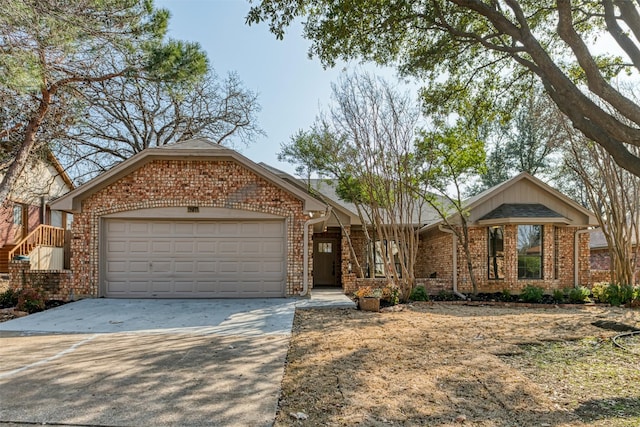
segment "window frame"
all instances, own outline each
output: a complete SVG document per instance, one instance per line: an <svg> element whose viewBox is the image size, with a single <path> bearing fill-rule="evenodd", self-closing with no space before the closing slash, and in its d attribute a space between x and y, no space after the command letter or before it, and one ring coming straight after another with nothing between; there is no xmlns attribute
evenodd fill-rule
<svg viewBox="0 0 640 427"><path fill-rule="evenodd" d="M398 246L393 240L389 241L385 239L376 239L371 241L367 247L367 251L368 251L373 251L374 271L374 278L384 278L385 276L384 254L382 251L386 249L387 253L393 250L389 248L390 244ZM398 275L398 279L402 277L402 271L401 264L398 260L400 251L396 250L393 256L396 271ZM366 277L370 278L369 259L369 252L367 254L367 260Z"/></svg>
<svg viewBox="0 0 640 427"><path fill-rule="evenodd" d="M504 225L498 226L491 226L487 228L487 276L488 280L505 280L505 266L504 261L505 257L504 244ZM498 250L495 244L491 243L497 240L493 238L493 231L497 231L501 230L501 250ZM498 259L502 259L502 267L500 270L499 266ZM496 278L494 273L498 273ZM500 277L500 273L502 273L502 277ZM492 277L492 270L494 274Z"/></svg>
<svg viewBox="0 0 640 427"><path fill-rule="evenodd" d="M544 226L541 224L519 224L517 227L516 254L517 254L517 280L542 280L544 277ZM521 239L524 233L520 232L522 227L538 227L538 240L533 243L538 243L534 246L530 240L527 245L521 246ZM534 268L538 263L537 274L533 275L528 274L533 264ZM539 246L539 251L531 253L530 250ZM528 236L532 235L529 231Z"/></svg>

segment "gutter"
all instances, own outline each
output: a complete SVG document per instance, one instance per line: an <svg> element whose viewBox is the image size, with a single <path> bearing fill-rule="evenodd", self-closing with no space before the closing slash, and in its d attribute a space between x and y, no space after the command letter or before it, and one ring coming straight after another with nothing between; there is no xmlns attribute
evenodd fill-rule
<svg viewBox="0 0 640 427"><path fill-rule="evenodd" d="M577 230L574 235L574 287L576 288L580 287L579 282L579 235L587 233L592 230L588 229Z"/></svg>
<svg viewBox="0 0 640 427"><path fill-rule="evenodd" d="M452 229L443 227L443 225L439 225L439 230L452 235L452 265L453 263L452 271L453 293L460 298L465 300L468 298L463 294L458 291L457 286L457 237Z"/></svg>
<svg viewBox="0 0 640 427"><path fill-rule="evenodd" d="M300 293L300 296L307 296L309 289L309 230L310 226L316 224L327 221L332 210L331 206L327 206L327 210L323 216L316 218L312 218L308 220L304 223L303 242L303 289Z"/></svg>

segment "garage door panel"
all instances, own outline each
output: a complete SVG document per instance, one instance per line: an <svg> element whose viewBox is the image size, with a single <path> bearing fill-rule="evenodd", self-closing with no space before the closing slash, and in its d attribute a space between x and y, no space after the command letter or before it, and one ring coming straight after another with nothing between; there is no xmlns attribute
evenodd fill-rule
<svg viewBox="0 0 640 427"><path fill-rule="evenodd" d="M143 240L133 240L135 241L130 241L128 245L128 252L132 254L141 253L145 254L149 252L149 241Z"/></svg>
<svg viewBox="0 0 640 427"><path fill-rule="evenodd" d="M225 221L207 221L127 220L113 220L106 221L105 287L107 296L116 297L173 298L260 297L283 297L286 276L285 249L285 221L255 220Z"/></svg>
<svg viewBox="0 0 640 427"><path fill-rule="evenodd" d="M201 254L199 255L211 254L211 255L216 253L217 251L217 242L208 240L205 241L201 239L200 239L195 242L196 244L196 253Z"/></svg>
<svg viewBox="0 0 640 427"><path fill-rule="evenodd" d="M129 271L133 273L148 273L150 272L149 263L148 261L130 261L128 267Z"/></svg>

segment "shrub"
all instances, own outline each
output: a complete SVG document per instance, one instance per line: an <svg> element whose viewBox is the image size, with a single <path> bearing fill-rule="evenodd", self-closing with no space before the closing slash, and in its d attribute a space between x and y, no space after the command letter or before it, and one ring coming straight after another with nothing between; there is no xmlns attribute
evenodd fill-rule
<svg viewBox="0 0 640 427"><path fill-rule="evenodd" d="M581 286L576 288L572 288L569 292L568 297L570 302L575 303L582 303L589 302L590 300L591 291L585 287Z"/></svg>
<svg viewBox="0 0 640 427"><path fill-rule="evenodd" d="M31 314L37 312L45 310L45 301L43 295L39 292L33 289L24 289L19 291L16 309L20 311L24 311Z"/></svg>
<svg viewBox="0 0 640 427"><path fill-rule="evenodd" d="M593 299L598 302L604 303L608 303L607 292L608 284L606 283L596 283L598 284L594 284L591 290Z"/></svg>
<svg viewBox="0 0 640 427"><path fill-rule="evenodd" d="M564 302L565 298L565 291L561 289L554 289L552 293L552 297L553 301L557 303L561 303Z"/></svg>
<svg viewBox="0 0 640 427"><path fill-rule="evenodd" d="M429 301L429 296L424 286L419 285L419 286L414 287L412 291L410 296L410 300L415 301Z"/></svg>
<svg viewBox="0 0 640 427"><path fill-rule="evenodd" d="M381 299L388 302L391 305L395 305L399 303L400 297L400 290L395 284L390 284L381 289L382 294Z"/></svg>
<svg viewBox="0 0 640 427"><path fill-rule="evenodd" d="M543 299L544 292L543 288L531 285L528 285L524 288L523 288L520 294L520 298L525 302L530 303L541 303Z"/></svg>
<svg viewBox="0 0 640 427"><path fill-rule="evenodd" d="M18 299L18 291L10 288L0 294L0 307L13 307L17 305Z"/></svg>
<svg viewBox="0 0 640 427"><path fill-rule="evenodd" d="M634 287L627 285L618 285L613 283L609 284L606 290L606 294L607 302L612 305L617 306L628 303L633 300L634 296Z"/></svg>
<svg viewBox="0 0 640 427"><path fill-rule="evenodd" d="M512 295L510 290L508 289L503 289L500 296L500 300L503 301L508 302L512 300Z"/></svg>

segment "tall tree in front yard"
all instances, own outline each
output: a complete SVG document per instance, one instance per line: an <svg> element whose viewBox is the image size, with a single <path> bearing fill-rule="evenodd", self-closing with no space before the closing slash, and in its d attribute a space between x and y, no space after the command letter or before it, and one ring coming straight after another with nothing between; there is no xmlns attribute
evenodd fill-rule
<svg viewBox="0 0 640 427"><path fill-rule="evenodd" d="M591 141L585 140L584 136L568 129L569 143L565 157L565 165L572 171L583 186L591 209L595 214L608 245L611 262L611 279L619 284L630 285L634 284L636 266L640 252L640 182L640 178L619 167L614 160L603 148ZM640 152L637 148L629 148L633 150Z"/></svg>
<svg viewBox="0 0 640 427"><path fill-rule="evenodd" d="M48 121L55 117L54 112L74 112L76 101L88 85L123 77L186 81L196 78L206 72L207 62L206 57L197 44L165 40L169 15L167 11L154 9L152 0L81 0L70 2L61 2L57 0L8 0L0 13L0 93L19 103L20 114L1 122L0 138L13 144L10 155L11 160L0 183L0 203L4 202L32 154L46 143L44 131Z"/></svg>
<svg viewBox="0 0 640 427"><path fill-rule="evenodd" d="M421 222L423 200L418 195L420 162L416 158L414 144L420 113L417 103L406 93L401 92L385 81L367 74L345 74L332 88L333 102L326 114L319 117L314 127L316 135L325 134L325 139L333 141L335 148L330 166L315 166L317 172L338 182L342 196L358 206L365 227L370 226L372 230L367 230L369 269L369 276L381 275L389 281L398 285L403 299L407 299L414 285L414 268L418 247L417 231Z"/></svg>
<svg viewBox="0 0 640 427"><path fill-rule="evenodd" d="M485 170L485 154L484 143L477 136L477 130L463 119L459 119L454 125L447 125L442 119L435 124L436 130L423 133L417 144L418 148L418 155L427 164L421 169L424 171L422 176L426 188L429 192L424 195L425 199L438 213L445 224L454 234L458 242L462 247L465 254L467 270L471 281L474 295L478 293L478 286L473 264L473 256L470 246L470 239L468 223L468 215L463 198L466 184L475 176L482 174Z"/></svg>
<svg viewBox="0 0 640 427"><path fill-rule="evenodd" d="M466 0L251 0L255 3L246 18L249 23L266 22L277 37L282 38L288 25L300 17L304 22L304 35L311 41L310 54L318 57L327 65L335 65L338 60L360 59L397 67L407 74L417 76L427 85L424 95L434 109L446 114L454 110L455 103L468 99L484 100L489 108L506 98L518 100L528 84L530 75L535 75L552 101L585 136L601 145L619 165L640 177L640 158L629 146L640 147L640 105L613 85L613 79L629 71L637 73L640 69L640 4L635 0L562 0L552 1L498 0L494 1ZM600 54L593 48L597 39L609 45L608 53ZM487 109L478 109L480 115Z"/></svg>

